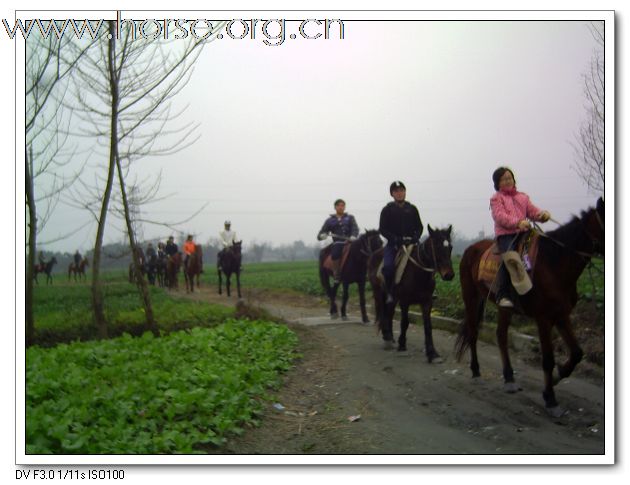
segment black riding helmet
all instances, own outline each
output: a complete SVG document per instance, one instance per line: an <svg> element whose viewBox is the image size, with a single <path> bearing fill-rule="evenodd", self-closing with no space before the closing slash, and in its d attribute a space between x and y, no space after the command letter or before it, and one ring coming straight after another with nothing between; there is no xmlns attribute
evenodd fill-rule
<svg viewBox="0 0 630 485"><path fill-rule="evenodd" d="M390 195L393 195L393 191L396 189L401 188L405 190L406 190L406 188L404 184L400 181L394 181L390 186Z"/></svg>

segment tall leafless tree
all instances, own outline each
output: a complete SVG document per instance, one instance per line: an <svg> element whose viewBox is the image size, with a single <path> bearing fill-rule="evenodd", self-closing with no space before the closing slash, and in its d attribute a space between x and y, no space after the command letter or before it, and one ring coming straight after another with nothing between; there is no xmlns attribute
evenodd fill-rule
<svg viewBox="0 0 630 485"><path fill-rule="evenodd" d="M138 222L133 219L129 201L126 175L136 160L149 156L172 155L196 142L198 124L194 122L179 122L186 108L174 112L172 101L190 79L194 63L207 43L212 40L222 27L222 23L215 25L212 34L203 39L191 37L187 40L167 41L138 38L136 28L129 22L119 25L110 20L108 35L103 36L98 47L98 55L90 55L81 66L76 81L77 116L81 119L81 132L83 136L97 140L106 147L108 163L103 188L91 186L92 197L75 197L75 201L81 199L97 220L97 231L93 254L92 281L92 303L96 327L101 338L106 338L108 334L100 272L103 241L107 218L112 201L120 200L120 207L114 210L123 217L135 268L140 267L134 225ZM145 312L147 329L157 331L147 284L140 272L136 270L137 282ZM112 191L117 173L120 190L120 199L114 199ZM138 186L133 186L135 201L143 197ZM159 179L147 191L154 192Z"/></svg>
<svg viewBox="0 0 630 485"><path fill-rule="evenodd" d="M73 152L66 150L68 136L63 127L69 123L69 113L62 108L62 100L65 95L67 78L90 45L81 48L71 37L60 40L53 36L46 38L39 36L31 36L26 41L25 86L25 170L27 221L27 248L25 301L26 337L26 345L33 344L35 325L33 311L33 279L38 235L45 226L58 202L62 192L74 182L80 172L80 168L75 168L73 174L66 170L72 159ZM58 239L68 236L61 234Z"/></svg>
<svg viewBox="0 0 630 485"><path fill-rule="evenodd" d="M579 129L574 146L576 157L574 165L575 170L593 192L603 194L604 190L605 174L605 103L604 38L604 23L590 23L590 31L596 43L596 47L591 58L589 69L583 75L586 117Z"/></svg>

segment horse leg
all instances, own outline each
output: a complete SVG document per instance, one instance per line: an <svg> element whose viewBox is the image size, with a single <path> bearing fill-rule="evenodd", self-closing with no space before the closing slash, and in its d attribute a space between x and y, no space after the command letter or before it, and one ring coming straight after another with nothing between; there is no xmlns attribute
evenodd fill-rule
<svg viewBox="0 0 630 485"><path fill-rule="evenodd" d="M231 274L227 275L226 276L226 292L228 297L230 297L230 292Z"/></svg>
<svg viewBox="0 0 630 485"><path fill-rule="evenodd" d="M398 351L407 351L406 342L406 335L409 324L409 304L400 302L400 312L401 316L400 323L400 335L398 341Z"/></svg>
<svg viewBox="0 0 630 485"><path fill-rule="evenodd" d="M219 290L218 292L220 296L222 293L222 274L221 269L218 269L218 283Z"/></svg>
<svg viewBox="0 0 630 485"><path fill-rule="evenodd" d="M504 382L504 390L509 393L516 393L519 389L514 380L513 369L511 365L508 348L508 330L511 319L511 311L499 308L498 312L499 312L496 334L502 362Z"/></svg>
<svg viewBox="0 0 630 485"><path fill-rule="evenodd" d="M441 357L436 350L434 346L432 332L431 309L432 311L432 297L431 295L425 304L424 302L421 306L423 321L425 344L425 352L429 363L435 362L436 363L442 363L443 361Z"/></svg>
<svg viewBox="0 0 630 485"><path fill-rule="evenodd" d="M240 276L240 271L239 269L236 273L237 289L237 294L239 299L243 297L241 295Z"/></svg>
<svg viewBox="0 0 630 485"><path fill-rule="evenodd" d="M341 315L343 320L347 320L347 315L346 311L349 295L348 291L349 283L344 282L342 285L342 298Z"/></svg>
<svg viewBox="0 0 630 485"><path fill-rule="evenodd" d="M544 377L544 383L543 398L545 402L545 407L547 411L551 416L556 418L562 416L565 412L558 405L553 387L553 370L555 366L555 360L551 335L551 322L543 319L537 319L542 357L542 362Z"/></svg>
<svg viewBox="0 0 630 485"><path fill-rule="evenodd" d="M338 316L338 309L336 303L336 296L338 289L340 283L336 282L338 283L334 283L332 287L331 286L329 291L330 307L330 315L332 319L336 319Z"/></svg>
<svg viewBox="0 0 630 485"><path fill-rule="evenodd" d="M381 296L382 296L382 305L383 310L381 322L381 329L384 342L385 341L384 347L387 351L392 348L395 341L393 334L393 319L395 311L395 304L387 305L385 302L386 295L384 291Z"/></svg>
<svg viewBox="0 0 630 485"><path fill-rule="evenodd" d="M365 292L365 281L359 281L358 284L359 297L361 314L363 323L369 323L369 320L366 309Z"/></svg>
<svg viewBox="0 0 630 485"><path fill-rule="evenodd" d="M557 326L559 332L565 344L567 345L570 355L566 362L557 366L558 372L557 376L554 379L554 384L557 384L563 378L569 377L579 362L582 360L583 352L576 339L572 328L570 319L567 314L559 319Z"/></svg>

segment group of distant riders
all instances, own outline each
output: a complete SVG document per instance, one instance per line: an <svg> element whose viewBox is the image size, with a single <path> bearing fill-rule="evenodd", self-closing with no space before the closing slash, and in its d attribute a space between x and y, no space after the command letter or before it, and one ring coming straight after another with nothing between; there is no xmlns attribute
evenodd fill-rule
<svg viewBox="0 0 630 485"><path fill-rule="evenodd" d="M178 246L175 242L173 236L170 236L166 243L160 242L157 245L157 251L150 241L147 245L146 251L139 250L138 255L143 271L148 274L150 283L155 283L154 276L155 271L151 268L165 268L168 261L180 252ZM224 230L219 233L221 243L223 247L216 258L219 262L223 253L234 245L236 241L236 233L231 228L231 221L227 220L224 223ZM185 268L191 256L194 254L197 244L194 240L194 236L189 234L183 244L183 263ZM200 272L203 272L203 261L200 261L201 267Z"/></svg>

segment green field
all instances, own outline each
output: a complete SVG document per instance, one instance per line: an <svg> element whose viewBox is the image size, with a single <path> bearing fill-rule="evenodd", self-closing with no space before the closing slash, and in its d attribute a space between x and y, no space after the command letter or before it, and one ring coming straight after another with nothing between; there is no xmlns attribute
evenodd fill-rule
<svg viewBox="0 0 630 485"><path fill-rule="evenodd" d="M124 271L105 273L104 288L110 340L97 340L91 314L89 284L57 281L53 286L39 285L34 288L34 308L37 344L26 350L27 453L39 454L197 453L221 446L228 437L258 423L258 415L296 356L297 338L286 326L269 321L236 319L233 308L182 298L184 292L182 279L178 293L153 287L149 288L161 337L145 332L144 315L136 287L128 282ZM302 262L246 264L241 278L243 287L267 290L266 297L273 298L275 292L324 296L319 283L316 260ZM594 270L583 274L578 285L579 299L576 312L588 314L588 324L604 329L604 279L602 262L597 262ZM453 281L445 282L438 278L434 308L436 314L458 319L463 317L459 280L457 276ZM217 276L210 265L203 274L202 285L217 285ZM523 318L514 318L514 327L535 333L532 322ZM487 305L486 320L491 321L495 315L495 305ZM350 297L356 299L356 288L353 284ZM458 272L459 262L456 258L453 269ZM604 349L596 349L598 356Z"/></svg>

